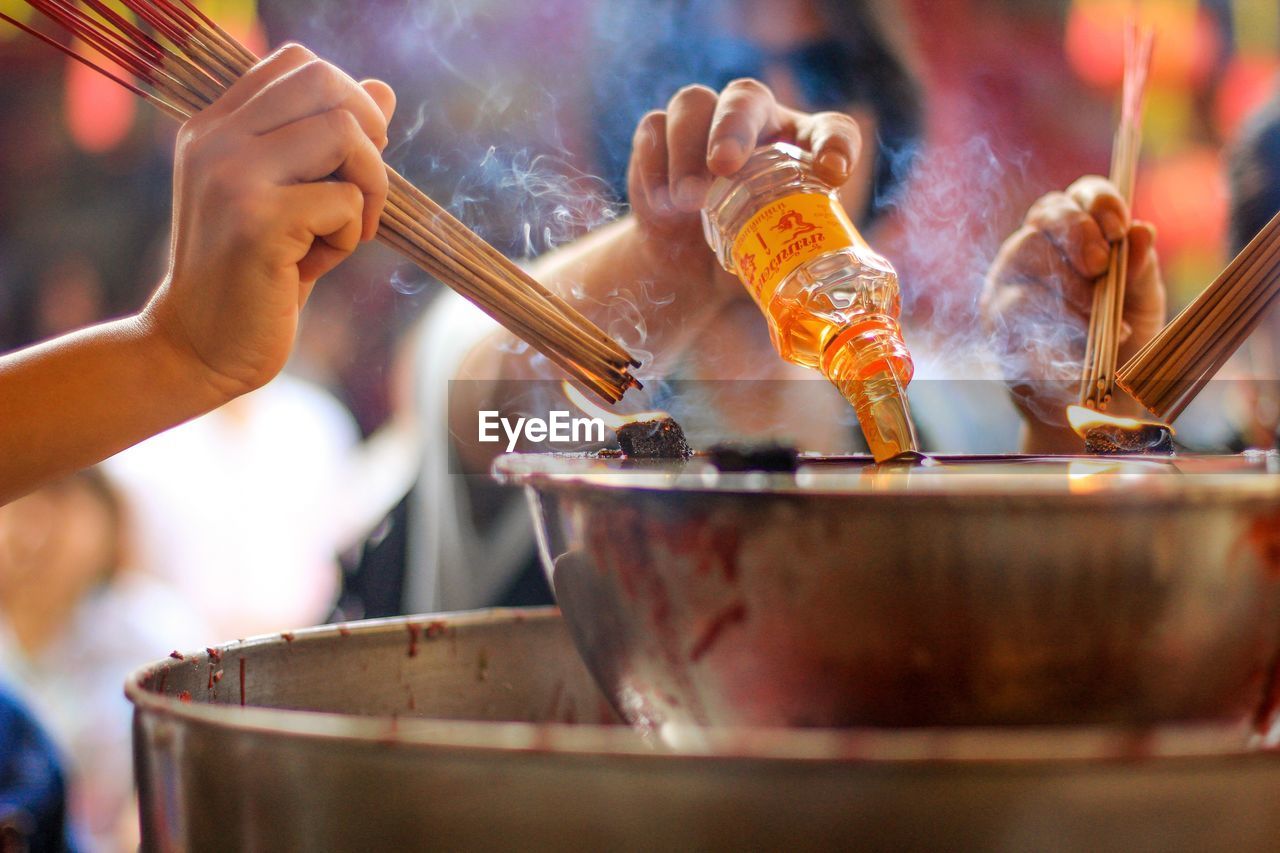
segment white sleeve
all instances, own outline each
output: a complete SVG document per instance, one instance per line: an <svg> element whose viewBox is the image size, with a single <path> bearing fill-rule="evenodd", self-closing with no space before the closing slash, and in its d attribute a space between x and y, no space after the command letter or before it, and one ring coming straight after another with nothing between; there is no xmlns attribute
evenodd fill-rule
<svg viewBox="0 0 1280 853"><path fill-rule="evenodd" d="M417 415L422 437L422 459L416 494L410 506L404 603L411 613L466 609L488 606L513 580L534 552L534 537L527 505L514 494L480 535L471 512L470 478L454 467L449 422L449 384L469 351L497 328L497 324L469 302L448 290L428 310L419 334L414 362Z"/></svg>

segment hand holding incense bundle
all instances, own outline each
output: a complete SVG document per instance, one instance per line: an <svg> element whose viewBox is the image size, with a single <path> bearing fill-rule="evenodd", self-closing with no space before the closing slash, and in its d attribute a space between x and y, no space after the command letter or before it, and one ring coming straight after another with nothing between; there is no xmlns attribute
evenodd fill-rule
<svg viewBox="0 0 1280 853"><path fill-rule="evenodd" d="M395 171L387 168L391 188L378 231L379 239L458 292L603 399L613 403L638 382L629 371L640 364L628 352L556 294L541 285ZM172 118L183 121L207 107L260 60L188 0L119 0L151 28L149 32L101 0L28 0L29 4L88 47L142 82L136 86L54 39L4 14L0 18L90 67L156 106Z"/></svg>
<svg viewBox="0 0 1280 853"><path fill-rule="evenodd" d="M1280 290L1280 214L1275 215L1233 260L1223 272L1191 303L1119 371L1118 383L1149 411L1166 422L1174 421L1255 329Z"/></svg>
<svg viewBox="0 0 1280 853"><path fill-rule="evenodd" d="M1126 236L1111 246L1107 273L1095 286L1080 387L1080 405L1103 411L1113 395L1130 253L1129 240ZM1132 204L1136 168L1141 146L1141 127L1146 83L1150 66L1155 33L1148 29L1139 40L1136 24L1130 22L1126 28L1125 59L1121 120L1114 139L1110 177L1127 204Z"/></svg>

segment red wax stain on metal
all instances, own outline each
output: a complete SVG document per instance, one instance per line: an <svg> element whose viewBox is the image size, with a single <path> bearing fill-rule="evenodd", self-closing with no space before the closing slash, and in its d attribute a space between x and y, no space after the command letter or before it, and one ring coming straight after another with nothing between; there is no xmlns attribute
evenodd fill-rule
<svg viewBox="0 0 1280 853"><path fill-rule="evenodd" d="M192 701L192 697L189 691L184 690L180 693L178 698L185 703L189 703Z"/></svg>
<svg viewBox="0 0 1280 853"><path fill-rule="evenodd" d="M1269 733L1280 711L1280 652L1272 658L1266 674L1260 702L1253 720L1253 728L1258 734L1263 735Z"/></svg>
<svg viewBox="0 0 1280 853"><path fill-rule="evenodd" d="M556 682L545 718L549 720L554 720L557 716L557 709L560 704L564 692L565 686L563 679Z"/></svg>
<svg viewBox="0 0 1280 853"><path fill-rule="evenodd" d="M337 629L340 636L345 638L350 637L352 633L349 627L342 625Z"/></svg>
<svg viewBox="0 0 1280 853"><path fill-rule="evenodd" d="M239 679L240 705L243 707L246 703L245 677L246 675L246 661L242 656L239 660Z"/></svg>
<svg viewBox="0 0 1280 853"><path fill-rule="evenodd" d="M294 641L295 637L294 633L290 632L282 632L280 636L284 640L288 643L292 643Z"/></svg>
<svg viewBox="0 0 1280 853"><path fill-rule="evenodd" d="M1280 578L1280 513L1256 517L1250 526L1247 538L1268 574L1273 579Z"/></svg>
<svg viewBox="0 0 1280 853"><path fill-rule="evenodd" d="M425 636L431 640L443 634L447 629L447 623L442 620L434 620L426 625Z"/></svg>
<svg viewBox="0 0 1280 853"><path fill-rule="evenodd" d="M710 550L718 559L723 576L726 581L731 583L736 580L738 573L737 557L740 543L739 531L734 528L709 528Z"/></svg>
<svg viewBox="0 0 1280 853"><path fill-rule="evenodd" d="M663 580L651 567L666 561L660 541L665 528L663 524L651 522L640 509L619 507L614 515L614 524L589 528L587 532L589 554L593 554L599 572L616 574L626 596L631 599L648 602L649 617L655 630L661 632L669 628L671 608L670 597Z"/></svg>
<svg viewBox="0 0 1280 853"><path fill-rule="evenodd" d="M718 525L702 519L695 519L672 527L657 525L652 532L671 553L683 556L694 556L697 560L695 570L698 575L709 575L717 568L726 582L731 583L736 580L738 572L737 557L740 546L740 532L732 527Z"/></svg>
<svg viewBox="0 0 1280 853"><path fill-rule="evenodd" d="M712 618L700 637L690 651L690 660L697 663L714 645L724 630L730 626L745 621L747 613L745 604L738 602L722 611Z"/></svg>
<svg viewBox="0 0 1280 853"><path fill-rule="evenodd" d="M170 658L180 661L185 660L185 658L183 654L176 650L173 650L169 655Z"/></svg>
<svg viewBox="0 0 1280 853"><path fill-rule="evenodd" d="M212 690L215 682L214 675L215 670L213 665L211 664L209 668L207 684L207 689Z"/></svg>
<svg viewBox="0 0 1280 853"><path fill-rule="evenodd" d="M418 650L418 645L421 632L421 626L409 622L406 627L409 637L407 656L411 658L416 657Z"/></svg>
<svg viewBox="0 0 1280 853"><path fill-rule="evenodd" d="M1119 748L1123 756L1129 760L1140 760L1150 758L1153 754L1155 747L1154 737L1151 732L1143 730L1129 733L1123 737Z"/></svg>
<svg viewBox="0 0 1280 853"><path fill-rule="evenodd" d="M219 669L214 673L213 680L215 684L221 681L225 670Z"/></svg>
<svg viewBox="0 0 1280 853"><path fill-rule="evenodd" d="M206 652L212 665L221 662L221 654L217 649L209 647L211 648L206 648Z"/></svg>
<svg viewBox="0 0 1280 853"><path fill-rule="evenodd" d="M538 726L535 730L534 735L530 743L530 751L544 752L549 751L554 748L554 744L550 730L545 724Z"/></svg>

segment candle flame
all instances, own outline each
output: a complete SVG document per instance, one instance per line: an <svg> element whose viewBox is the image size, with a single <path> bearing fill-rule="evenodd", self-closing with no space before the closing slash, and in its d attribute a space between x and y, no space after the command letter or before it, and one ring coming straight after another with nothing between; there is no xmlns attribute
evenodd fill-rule
<svg viewBox="0 0 1280 853"><path fill-rule="evenodd" d="M1115 416L1093 409L1077 405L1072 405L1067 407L1066 413L1068 422L1073 430L1082 438L1086 438L1089 431L1100 426L1114 426L1123 430L1137 430L1147 426L1168 427L1173 432L1171 427L1156 421L1149 421L1132 418Z"/></svg>
<svg viewBox="0 0 1280 853"><path fill-rule="evenodd" d="M626 415L605 409L595 404L573 385L567 381L562 381L562 387L567 398L572 403L586 415L600 419L609 427L615 430L632 422L663 419L671 417L666 413L658 411L642 412Z"/></svg>

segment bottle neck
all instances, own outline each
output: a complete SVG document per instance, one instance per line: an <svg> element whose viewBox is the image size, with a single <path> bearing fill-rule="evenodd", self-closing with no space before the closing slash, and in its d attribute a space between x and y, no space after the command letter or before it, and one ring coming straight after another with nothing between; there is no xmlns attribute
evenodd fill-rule
<svg viewBox="0 0 1280 853"><path fill-rule="evenodd" d="M901 328L896 319L888 314L879 313L861 315L831 338L823 353L819 369L832 380L865 380L878 373L889 371L903 388L910 383L914 373L914 365L902 336Z"/></svg>
<svg viewBox="0 0 1280 853"><path fill-rule="evenodd" d="M918 451L919 446L905 389L913 374L913 365L901 336L900 328L893 318L882 315L869 315L850 325L834 338L824 353L821 370L854 408L868 446L877 462L882 462L909 451Z"/></svg>

